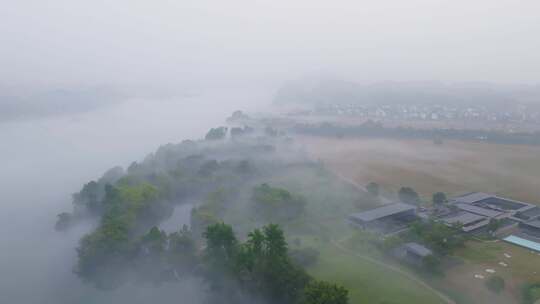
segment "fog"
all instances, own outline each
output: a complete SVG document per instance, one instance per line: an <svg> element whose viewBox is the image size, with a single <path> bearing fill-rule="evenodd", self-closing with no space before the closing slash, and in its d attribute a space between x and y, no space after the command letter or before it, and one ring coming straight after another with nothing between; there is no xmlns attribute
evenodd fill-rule
<svg viewBox="0 0 540 304"><path fill-rule="evenodd" d="M0 303L148 303L150 295L170 300L171 290L179 287L164 286L155 290L125 288L112 293L99 292L84 283L71 271L76 259L75 248L81 236L93 228L94 223L85 223L68 232L54 232L55 215L71 208L71 195L85 183L100 176L107 169L117 165L127 167L133 160L140 160L162 144L203 137L210 127L219 126L232 111L240 109L250 112L265 111L281 83L308 75L328 75L366 83L382 81L424 81L516 83L536 84L540 82L540 1L453 1L443 0L377 1L323 0L275 1L138 1L0 0L0 161L1 208L0 215ZM200 297L202 285L194 279L182 284L182 302L191 303ZM185 214L177 213L162 227L172 232L178 222L187 221Z"/></svg>
<svg viewBox="0 0 540 304"><path fill-rule="evenodd" d="M189 138L197 139L203 137L209 127L221 124L232 111L241 108L257 110L269 100L260 92L222 91L184 98L161 100L134 99L114 101L113 105L82 113L6 122L0 124L2 170L0 174L2 210L0 214L0 233L3 248L0 252L0 303L116 303L122 299L131 303L147 303L148 297L159 295L170 300L170 291L184 286L166 287L158 289L146 288L130 290L121 289L113 293L99 292L89 285L84 285L72 271L76 261L76 247L81 236L91 230L93 223L86 223L64 233L53 231L57 213L71 209L71 194L79 191L83 184L102 175L107 169L117 165L126 166L133 161L142 159L161 145L170 142L176 143ZM183 221L189 223L189 209L179 208L188 215L176 214L164 227L177 231ZM200 284L187 282L183 296L197 295ZM257 96L261 103L252 103L253 96Z"/></svg>
<svg viewBox="0 0 540 304"><path fill-rule="evenodd" d="M145 1L93 1L89 2L58 0L46 1L23 0L5 2L1 9L0 48L0 82L6 85L131 84L176 87L183 85L199 86L203 83L217 86L273 83L314 71L326 71L362 81L398 80L404 81L415 80L517 82L537 83L540 78L540 26L538 22L540 7L539 1L450 1L446 0L378 1L281 1L161 1L157 3Z"/></svg>

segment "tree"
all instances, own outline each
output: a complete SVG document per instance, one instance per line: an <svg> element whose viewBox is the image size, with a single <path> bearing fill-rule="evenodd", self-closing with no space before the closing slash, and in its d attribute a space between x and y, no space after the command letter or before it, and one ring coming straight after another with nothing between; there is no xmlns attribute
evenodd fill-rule
<svg viewBox="0 0 540 304"><path fill-rule="evenodd" d="M165 251L165 247L167 242L167 236L165 232L154 226L150 230L146 235L142 236L140 245L147 254L153 253L160 254Z"/></svg>
<svg viewBox="0 0 540 304"><path fill-rule="evenodd" d="M301 303L304 304L348 304L348 291L344 287L322 281L317 281L313 280L305 288L303 297Z"/></svg>
<svg viewBox="0 0 540 304"><path fill-rule="evenodd" d="M418 193L413 189L409 187L403 187L399 190L398 194L400 201L404 203L413 204L418 204L420 203L420 199Z"/></svg>
<svg viewBox="0 0 540 304"><path fill-rule="evenodd" d="M71 227L71 226L73 223L73 218L72 214L65 212L64 212L57 215L58 219L55 225L55 229L58 231L62 231L66 230Z"/></svg>
<svg viewBox="0 0 540 304"><path fill-rule="evenodd" d="M244 126L244 128L239 127L235 127L231 128L230 133L231 137L234 138L235 138L253 133L254 129L248 126Z"/></svg>
<svg viewBox="0 0 540 304"><path fill-rule="evenodd" d="M247 244L252 247L251 248L254 254L258 256L262 255L264 247L263 248L265 241L265 236L261 231L260 229L256 229L254 230L248 234L248 239Z"/></svg>
<svg viewBox="0 0 540 304"><path fill-rule="evenodd" d="M188 272L194 269L197 264L197 249L195 240L194 240L191 232L185 224L180 231L170 234L168 238L169 240L169 260L175 269L179 270L178 273Z"/></svg>
<svg viewBox="0 0 540 304"><path fill-rule="evenodd" d="M205 137L206 140L219 140L224 139L227 133L228 129L227 127L219 127L215 128L211 128L208 132Z"/></svg>
<svg viewBox="0 0 540 304"><path fill-rule="evenodd" d="M128 262L125 258L128 254L130 249L129 245L128 230L126 222L121 219L110 216L103 219L103 223L98 229L91 233L84 236L80 241L79 247L77 249L78 259L78 263L75 270L76 274L85 280L93 283L97 288L104 289L113 289L121 285L125 282L124 274L128 266Z"/></svg>
<svg viewBox="0 0 540 304"><path fill-rule="evenodd" d="M283 231L277 224L271 224L263 227L263 231L265 238L265 246L266 254L269 258L270 261L275 261L287 257L287 243L285 239Z"/></svg>
<svg viewBox="0 0 540 304"><path fill-rule="evenodd" d="M454 227L449 227L443 223L432 221L426 222L418 221L412 224L410 232L414 234L414 237L421 239L422 243L428 244L430 248L442 255L451 253L455 248L463 246L465 240L462 235L458 233L458 229Z"/></svg>
<svg viewBox="0 0 540 304"><path fill-rule="evenodd" d="M240 122L245 121L250 119L250 117L242 111L240 110L235 110L230 117L228 117L226 121L231 123L234 122Z"/></svg>
<svg viewBox="0 0 540 304"><path fill-rule="evenodd" d="M220 167L219 163L215 160L211 160L204 162L200 167L198 173L200 175L204 177L209 177L216 171L217 171Z"/></svg>
<svg viewBox="0 0 540 304"><path fill-rule="evenodd" d="M380 189L378 184L374 182L370 182L366 187L366 189L371 195L375 197L379 196Z"/></svg>
<svg viewBox="0 0 540 304"><path fill-rule="evenodd" d="M499 229L501 225L501 221L499 219L491 218L487 226L487 228L488 232L493 233Z"/></svg>
<svg viewBox="0 0 540 304"><path fill-rule="evenodd" d="M502 277L498 276L492 276L486 280L486 287L490 290L496 293L500 293L505 287L505 281Z"/></svg>
<svg viewBox="0 0 540 304"><path fill-rule="evenodd" d="M282 222L296 218L302 214L306 205L306 201L304 197L299 195L295 195L284 189L270 186L267 183L253 188L253 193L252 200L254 203L253 207L256 214L260 219L269 221L270 222Z"/></svg>
<svg viewBox="0 0 540 304"><path fill-rule="evenodd" d="M444 192L438 192L433 194L432 200L435 205L441 205L447 202L447 198Z"/></svg>
<svg viewBox="0 0 540 304"><path fill-rule="evenodd" d="M223 223L218 223L213 225L207 227L207 228L203 235L205 237L207 244L207 248L206 250L208 255L214 258L221 259L224 263L230 260L234 257L234 253L238 242L234 233L231 226Z"/></svg>

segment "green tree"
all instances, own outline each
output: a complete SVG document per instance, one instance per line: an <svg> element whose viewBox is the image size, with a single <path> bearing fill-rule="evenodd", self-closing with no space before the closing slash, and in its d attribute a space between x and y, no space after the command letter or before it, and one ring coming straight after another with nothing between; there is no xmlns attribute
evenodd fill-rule
<svg viewBox="0 0 540 304"><path fill-rule="evenodd" d="M248 234L248 240L247 242L256 256L261 256L263 253L265 242L265 236L261 231L260 229L256 229L254 230Z"/></svg>
<svg viewBox="0 0 540 304"><path fill-rule="evenodd" d="M229 267L233 262L237 248L238 242L231 226L223 223L216 223L218 224L211 225L207 227L203 235L206 240L206 255L211 261L213 263L223 268Z"/></svg>
<svg viewBox="0 0 540 304"><path fill-rule="evenodd" d="M273 187L267 184L262 184L259 186L254 187L253 192L252 200L254 203L254 209L256 216L263 220L274 222L282 222L296 218L302 214L306 205L306 201L304 197L299 195L294 195L285 189Z"/></svg>
<svg viewBox="0 0 540 304"><path fill-rule="evenodd" d="M492 218L489 222L487 228L488 232L493 233L499 229L501 225L501 220Z"/></svg>
<svg viewBox="0 0 540 304"><path fill-rule="evenodd" d="M277 261L283 259L287 257L287 243L285 239L284 234L280 227L275 224L271 224L264 227L263 228L266 254L269 257L270 261Z"/></svg>
<svg viewBox="0 0 540 304"><path fill-rule="evenodd" d="M313 280L305 288L304 293L301 304L348 304L348 291L344 287L322 281L317 281Z"/></svg>
<svg viewBox="0 0 540 304"><path fill-rule="evenodd" d="M409 187L403 187L399 190L398 194L400 201L404 203L411 204L418 204L420 203L420 199L418 193L413 189Z"/></svg>
<svg viewBox="0 0 540 304"><path fill-rule="evenodd" d="M370 182L366 187L366 189L371 195L375 197L379 196L380 192L380 188L378 184L374 182Z"/></svg>
<svg viewBox="0 0 540 304"><path fill-rule="evenodd" d="M155 226L150 229L150 230L146 235L142 236L141 241L141 246L148 252L159 254L163 253L167 244L167 236L165 232L160 230Z"/></svg>
<svg viewBox="0 0 540 304"><path fill-rule="evenodd" d="M77 249L78 261L75 271L80 277L86 281L92 282L97 288L104 289L113 289L121 285L125 282L123 275L128 267L128 262L125 257L129 255L130 249L127 224L123 220L113 217L106 217L100 227L93 232L84 236L81 240Z"/></svg>
<svg viewBox="0 0 540 304"><path fill-rule="evenodd" d="M179 273L191 272L194 269L198 262L197 259L197 248L195 240L194 240L190 229L185 225L184 225L180 231L173 233L168 236L169 242L169 261L178 272Z"/></svg>
<svg viewBox="0 0 540 304"><path fill-rule="evenodd" d="M219 127L215 128L211 128L208 132L205 137L206 140L220 140L225 138L227 133L228 129L227 127Z"/></svg>
<svg viewBox="0 0 540 304"><path fill-rule="evenodd" d="M447 198L445 194L446 193L440 192L436 192L438 193L434 193L432 197L432 200L435 205L441 205L447 203Z"/></svg>
<svg viewBox="0 0 540 304"><path fill-rule="evenodd" d="M64 212L57 215L58 218L56 223L55 225L55 229L58 231L63 231L68 229L73 223L73 215L69 213L65 212Z"/></svg>
<svg viewBox="0 0 540 304"><path fill-rule="evenodd" d="M457 228L449 227L445 224L433 221L425 222L418 221L411 225L411 233L413 233L415 238L419 238L421 242L427 244L433 250L442 255L451 253L456 248L463 246L465 240Z"/></svg>

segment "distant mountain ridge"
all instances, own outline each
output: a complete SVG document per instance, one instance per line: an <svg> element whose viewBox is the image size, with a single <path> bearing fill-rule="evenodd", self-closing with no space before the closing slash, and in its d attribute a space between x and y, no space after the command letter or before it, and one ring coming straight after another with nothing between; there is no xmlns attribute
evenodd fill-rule
<svg viewBox="0 0 540 304"><path fill-rule="evenodd" d="M53 89L35 92L23 92L16 90L11 90L7 89L0 91L0 122L22 119L34 118L86 112L115 102L122 95L114 89L103 87L96 87L92 88Z"/></svg>

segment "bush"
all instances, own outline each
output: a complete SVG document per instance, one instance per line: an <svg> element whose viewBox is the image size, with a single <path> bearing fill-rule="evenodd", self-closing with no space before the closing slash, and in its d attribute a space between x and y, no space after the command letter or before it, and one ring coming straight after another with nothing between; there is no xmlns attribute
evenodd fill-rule
<svg viewBox="0 0 540 304"><path fill-rule="evenodd" d="M206 140L220 140L225 138L228 130L228 128L224 127L220 127L216 128L211 128L208 132L205 137Z"/></svg>
<svg viewBox="0 0 540 304"><path fill-rule="evenodd" d="M420 199L418 193L413 189L409 187L401 187L398 193L398 196L401 202L409 204L416 205L420 203Z"/></svg>
<svg viewBox="0 0 540 304"><path fill-rule="evenodd" d="M522 303L525 304L533 304L538 300L540 299L540 283L537 283L533 284L528 284L523 287L522 296Z"/></svg>
<svg viewBox="0 0 540 304"><path fill-rule="evenodd" d="M253 188L253 192L252 201L253 201L256 215L261 219L273 222L281 222L294 219L298 217L303 213L306 202L305 198L299 195L295 195L284 189L272 187L267 184L263 184Z"/></svg>

